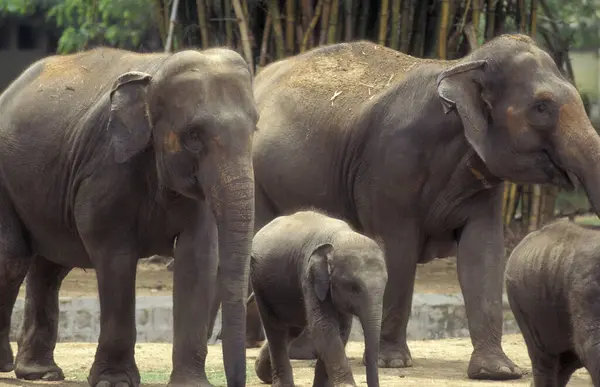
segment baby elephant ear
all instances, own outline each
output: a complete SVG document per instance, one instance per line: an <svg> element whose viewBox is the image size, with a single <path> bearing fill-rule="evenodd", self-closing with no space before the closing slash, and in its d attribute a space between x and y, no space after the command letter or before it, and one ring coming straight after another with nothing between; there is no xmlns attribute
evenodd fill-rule
<svg viewBox="0 0 600 387"><path fill-rule="evenodd" d="M136 71L131 71L121 75L115 80L110 95L110 116L107 128L112 138L112 143L115 155L115 160L119 163L123 163L145 148L150 140L151 127L146 94L148 86L152 78L150 74Z"/></svg>
<svg viewBox="0 0 600 387"><path fill-rule="evenodd" d="M316 248L311 255L309 262L312 273L314 284L315 293L320 301L324 301L330 288L331 265L330 264L334 248L331 244L325 243Z"/></svg>

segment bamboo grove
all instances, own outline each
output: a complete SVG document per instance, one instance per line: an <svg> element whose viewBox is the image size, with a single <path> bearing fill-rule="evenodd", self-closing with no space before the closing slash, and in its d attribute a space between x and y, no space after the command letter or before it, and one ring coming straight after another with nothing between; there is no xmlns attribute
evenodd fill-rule
<svg viewBox="0 0 600 387"><path fill-rule="evenodd" d="M280 0L180 0L175 39L180 46L208 47L218 45L226 45L237 48L256 71L273 61L308 50L319 45L362 39L367 39L418 57L435 57L445 59L460 58L493 37L506 32L519 32L528 34L545 44L561 68L566 68L572 80L572 71L561 47L557 47L546 27L538 26L538 7L552 20L546 0ZM554 216L554 204L558 189L537 185L519 185L506 182L504 197L504 222L514 233L522 235L539 227ZM170 10L168 0L154 0L157 22L163 43L168 29Z"/></svg>

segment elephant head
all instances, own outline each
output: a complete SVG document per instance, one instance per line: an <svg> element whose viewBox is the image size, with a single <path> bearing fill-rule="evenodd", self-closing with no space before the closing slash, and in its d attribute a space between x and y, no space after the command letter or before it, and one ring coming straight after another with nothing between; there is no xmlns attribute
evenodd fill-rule
<svg viewBox="0 0 600 387"><path fill-rule="evenodd" d="M437 79L437 92L446 113L456 112L462 122L466 139L486 165L489 171L497 177L520 183L554 184L571 190L579 179L596 211L600 209L600 139L587 117L581 97L575 87L562 75L551 57L525 35L502 35L487 43L440 73Z"/></svg>
<svg viewBox="0 0 600 387"><path fill-rule="evenodd" d="M382 315L383 296L387 280L387 270L383 252L373 240L352 232L341 238L339 242L327 243L320 245L315 249L310 258L310 268L313 274L314 292L322 302L330 291L332 301L336 309L358 316L363 329L365 340L365 360L368 386L378 386L378 361L379 343Z"/></svg>
<svg viewBox="0 0 600 387"><path fill-rule="evenodd" d="M224 49L211 49L200 52L188 50L170 55L148 72L131 71L120 76L116 81L110 94L110 116L107 129L112 135L112 153L117 163L138 162L140 154L150 155L156 168L155 178L160 192L170 191L195 200L206 201L212 212L217 227L220 274L220 292L223 298L224 352L226 367L241 368L245 363L244 337L245 333L245 301L247 289L250 251L254 222L254 180L251 153L251 146L258 116L252 93L252 80L247 63L236 52Z"/></svg>

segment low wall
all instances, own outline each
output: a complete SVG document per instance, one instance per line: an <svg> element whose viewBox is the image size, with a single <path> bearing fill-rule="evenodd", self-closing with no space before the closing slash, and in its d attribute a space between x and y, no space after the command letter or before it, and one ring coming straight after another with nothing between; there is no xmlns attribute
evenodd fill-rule
<svg viewBox="0 0 600 387"><path fill-rule="evenodd" d="M437 339L455 337L468 337L469 332L462 295L414 294L411 316L408 327L408 340ZM87 298L61 298L60 303L59 330L58 335L60 342L96 342L100 331L99 314L99 303L97 298L85 297ZM172 342L172 298L168 296L139 296L136 303L137 342ZM18 299L13 312L10 337L12 341L16 340L18 330L22 324L24 300ZM519 333L518 328L505 297L504 304L504 333ZM359 322L355 318L350 339L352 341L362 341L362 329ZM216 328L210 343L214 343L219 329ZM221 322L220 313L215 326L220 327Z"/></svg>

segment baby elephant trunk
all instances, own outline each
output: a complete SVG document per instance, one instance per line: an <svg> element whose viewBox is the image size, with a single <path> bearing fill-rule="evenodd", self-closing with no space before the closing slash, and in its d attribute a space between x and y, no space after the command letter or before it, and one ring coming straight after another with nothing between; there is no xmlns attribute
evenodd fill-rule
<svg viewBox="0 0 600 387"><path fill-rule="evenodd" d="M367 385L370 387L379 387L378 368L378 363L379 345L382 316L382 306L380 302L368 306L359 316L359 319L363 329L365 341L365 361L366 367Z"/></svg>

